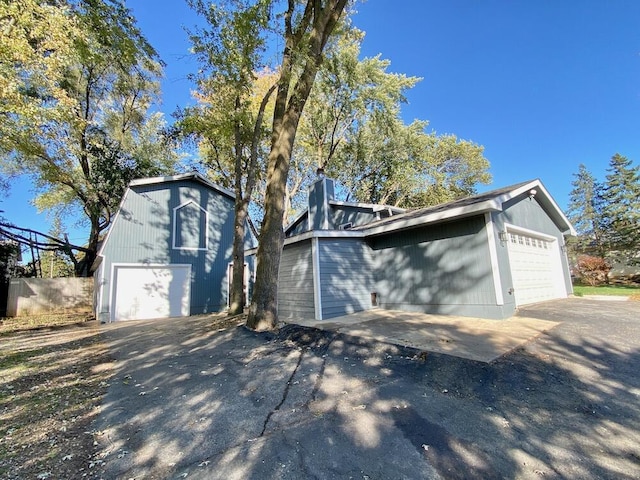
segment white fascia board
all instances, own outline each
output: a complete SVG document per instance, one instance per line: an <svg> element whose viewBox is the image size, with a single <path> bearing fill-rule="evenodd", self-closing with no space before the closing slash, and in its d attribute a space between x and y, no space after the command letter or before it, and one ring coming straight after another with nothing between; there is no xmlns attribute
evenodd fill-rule
<svg viewBox="0 0 640 480"><path fill-rule="evenodd" d="M354 207L370 209L374 212L382 211L390 209L394 212L399 213L403 213L407 211L407 210L403 208L385 205L379 204L373 204L354 202L347 202L331 200L329 203L330 205L339 206Z"/></svg>
<svg viewBox="0 0 640 480"><path fill-rule="evenodd" d="M577 234L571 223L553 198L549 193L540 180L534 180L502 196L498 197L498 201L502 204L518 196L529 192L533 189L536 190L535 196L536 198L542 195L555 214L564 222L566 228L562 233L566 235L576 236Z"/></svg>
<svg viewBox="0 0 640 480"><path fill-rule="evenodd" d="M442 211L429 213L413 218L405 220L398 219L382 225L363 230L366 236L378 235L423 225L455 218L460 218L482 213L489 211L501 211L500 207L494 200L487 200L487 201L475 204Z"/></svg>
<svg viewBox="0 0 640 480"><path fill-rule="evenodd" d="M363 238L367 235L362 231L344 230L318 230L314 231L309 231L284 239L284 246L285 246L316 238L318 239L323 238ZM252 255L257 254L258 247L245 250L245 255Z"/></svg>
<svg viewBox="0 0 640 480"><path fill-rule="evenodd" d="M492 217L491 212L485 212L485 227L487 232L487 236L492 272L492 277L496 299L496 304L501 306L504 305L504 298L502 290L502 285L500 275L500 271L496 243L494 224Z"/></svg>
<svg viewBox="0 0 640 480"><path fill-rule="evenodd" d="M540 188L544 194L546 198L552 206L556 213L565 223L568 228L562 233L572 236L577 236L577 233L574 227L550 194L549 193L541 182L538 182Z"/></svg>
<svg viewBox="0 0 640 480"><path fill-rule="evenodd" d="M496 200L500 205L500 209L502 209L502 204L503 204L512 199L517 197L522 194L540 186L539 180L534 180L516 189L510 191L504 194L497 197Z"/></svg>
<svg viewBox="0 0 640 480"><path fill-rule="evenodd" d="M145 178L132 180L129 185L131 186L148 185L160 183L180 181L181 180L195 180L223 194L228 196L232 199L235 199L235 195L232 191L218 185L207 179L207 178L196 172L188 173L169 176L162 176Z"/></svg>

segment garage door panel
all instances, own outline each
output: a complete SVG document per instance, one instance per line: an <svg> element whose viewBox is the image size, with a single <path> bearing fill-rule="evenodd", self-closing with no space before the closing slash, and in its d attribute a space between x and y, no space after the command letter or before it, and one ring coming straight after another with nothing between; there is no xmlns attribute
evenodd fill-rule
<svg viewBox="0 0 640 480"><path fill-rule="evenodd" d="M523 305L558 298L565 296L559 287L561 271L558 267L559 257L557 253L557 241L544 238L536 237L532 234L524 234L517 232L509 232L508 250L516 305Z"/></svg>
<svg viewBox="0 0 640 480"><path fill-rule="evenodd" d="M189 315L190 299L190 282L191 272L190 265L167 265L163 266L114 266L113 320L163 318Z"/></svg>

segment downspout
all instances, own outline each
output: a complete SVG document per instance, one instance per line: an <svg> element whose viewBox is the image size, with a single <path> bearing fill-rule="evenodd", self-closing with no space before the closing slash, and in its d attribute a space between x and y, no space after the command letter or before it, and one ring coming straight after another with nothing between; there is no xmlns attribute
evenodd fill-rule
<svg viewBox="0 0 640 480"><path fill-rule="evenodd" d="M312 271L314 295L314 300L315 320L323 320L322 305L322 298L320 278L319 244L318 238L314 236L312 239Z"/></svg>

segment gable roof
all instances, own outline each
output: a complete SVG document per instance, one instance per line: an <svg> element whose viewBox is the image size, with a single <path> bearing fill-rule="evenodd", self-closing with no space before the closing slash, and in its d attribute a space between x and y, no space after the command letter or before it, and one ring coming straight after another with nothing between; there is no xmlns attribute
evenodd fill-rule
<svg viewBox="0 0 640 480"><path fill-rule="evenodd" d="M477 215L492 211L499 212L505 210L508 202L522 195L534 195L536 200L558 227L564 235L576 235L575 229L543 185L540 180L536 179L438 205L409 211L346 230L315 230L307 231L285 239L284 245L295 243L317 237L328 238L366 238L435 223ZM307 214L306 209L288 228L292 226ZM245 251L249 254L255 254L256 248Z"/></svg>
<svg viewBox="0 0 640 480"><path fill-rule="evenodd" d="M129 193L133 187L189 180L194 181L203 185L235 201L234 193L212 182L197 172L191 172L189 173L167 176L161 176L136 179L132 180L126 188L114 217L106 232L106 234L99 244L98 250L96 256L96 258L90 270L95 271L102 261L103 251L111 235L113 225L115 224L119 217L123 206ZM255 239L252 231L250 236Z"/></svg>
<svg viewBox="0 0 640 480"><path fill-rule="evenodd" d="M129 185L129 188L136 186L149 185L187 180L192 180L216 191L232 199L235 199L235 195L232 191L214 183L198 172L192 172L188 173L169 176L161 176L144 178L132 180Z"/></svg>
<svg viewBox="0 0 640 480"><path fill-rule="evenodd" d="M550 195L539 179L536 179L476 195L434 206L414 210L353 228L352 230L361 231L367 236L382 234L426 224L470 216L493 211L503 211L507 202L524 194L532 192L536 199L564 234L576 235L575 230L560 208Z"/></svg>

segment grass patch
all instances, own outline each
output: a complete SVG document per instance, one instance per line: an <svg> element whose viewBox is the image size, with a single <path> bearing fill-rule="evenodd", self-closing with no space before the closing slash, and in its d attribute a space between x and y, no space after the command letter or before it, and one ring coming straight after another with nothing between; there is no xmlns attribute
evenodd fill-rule
<svg viewBox="0 0 640 480"><path fill-rule="evenodd" d="M59 320L46 319L46 325L58 328L46 328L38 318L20 323L39 330L8 332L3 318L3 333L0 337L0 479L42 478L100 478L100 460L96 458L97 448L91 426L107 388L112 371L106 345L101 341L97 322L84 323L80 326L68 326L72 319L66 317Z"/></svg>
<svg viewBox="0 0 640 480"><path fill-rule="evenodd" d="M574 285L574 295L578 296L591 295L621 296L640 296L640 287L620 285L610 286L594 286Z"/></svg>
<svg viewBox="0 0 640 480"><path fill-rule="evenodd" d="M69 314L38 315L19 317L0 318L0 335L28 330L35 330L47 328L52 328L80 324L89 321L93 319L91 315L86 313L73 313Z"/></svg>

